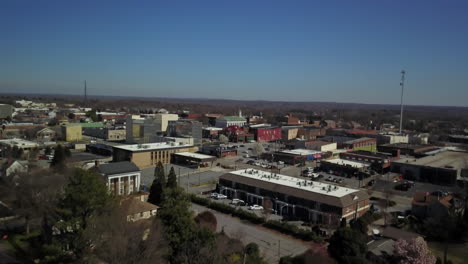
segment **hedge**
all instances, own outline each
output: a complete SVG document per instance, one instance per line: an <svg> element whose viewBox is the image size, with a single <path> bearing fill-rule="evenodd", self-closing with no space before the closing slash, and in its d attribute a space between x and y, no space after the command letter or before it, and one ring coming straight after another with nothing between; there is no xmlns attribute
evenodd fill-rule
<svg viewBox="0 0 468 264"><path fill-rule="evenodd" d="M238 208L237 209L229 205L212 201L209 199L201 197L191 194L190 196L191 202L202 205L214 210L237 217L241 219L246 220L254 224L259 224L263 226L300 239L307 241L321 241L321 238L319 237L312 231L302 229L294 225L289 223L272 220L266 221L265 217L259 217L253 212L251 212Z"/></svg>
<svg viewBox="0 0 468 264"><path fill-rule="evenodd" d="M282 233L290 235L296 237L296 238L308 241L317 241L315 242L321 241L321 238L316 235L314 231L302 229L292 224L275 220L269 220L269 221L262 225L268 228L276 230Z"/></svg>

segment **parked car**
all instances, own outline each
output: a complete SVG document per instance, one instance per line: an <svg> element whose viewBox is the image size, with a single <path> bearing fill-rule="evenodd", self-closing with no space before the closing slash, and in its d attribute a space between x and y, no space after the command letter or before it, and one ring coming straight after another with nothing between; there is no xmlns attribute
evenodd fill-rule
<svg viewBox="0 0 468 264"><path fill-rule="evenodd" d="M249 160L249 162L248 160L246 164L253 165L255 164L255 161L253 160Z"/></svg>
<svg viewBox="0 0 468 264"><path fill-rule="evenodd" d="M251 157L247 154L246 154L242 157L247 158Z"/></svg>
<svg viewBox="0 0 468 264"><path fill-rule="evenodd" d="M394 187L397 190L403 191L407 191L412 187L408 184L402 183L404 184L399 184Z"/></svg>
<svg viewBox="0 0 468 264"><path fill-rule="evenodd" d="M334 178L330 176L325 180L328 181L333 182Z"/></svg>
<svg viewBox="0 0 468 264"><path fill-rule="evenodd" d="M222 194L219 194L214 198L219 200L222 199L227 199L227 196Z"/></svg>
<svg viewBox="0 0 468 264"><path fill-rule="evenodd" d="M375 180L371 180L366 184L369 186L373 186L374 185L376 181Z"/></svg>
<svg viewBox="0 0 468 264"><path fill-rule="evenodd" d="M235 198L236 199L231 199L233 200L229 203L233 205L237 205L241 206L246 204L245 203L243 200Z"/></svg>
<svg viewBox="0 0 468 264"><path fill-rule="evenodd" d="M211 193L210 196L210 198L215 198L220 194L218 193Z"/></svg>
<svg viewBox="0 0 468 264"><path fill-rule="evenodd" d="M251 205L253 206L249 206L249 210L263 210L264 209L263 206L257 205Z"/></svg>
<svg viewBox="0 0 468 264"><path fill-rule="evenodd" d="M279 166L280 165L284 165L284 162L282 161L278 161Z"/></svg>

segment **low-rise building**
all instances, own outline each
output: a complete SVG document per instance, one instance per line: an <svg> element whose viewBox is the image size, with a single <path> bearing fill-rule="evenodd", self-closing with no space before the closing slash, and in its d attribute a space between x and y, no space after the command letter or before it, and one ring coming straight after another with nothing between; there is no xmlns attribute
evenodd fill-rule
<svg viewBox="0 0 468 264"><path fill-rule="evenodd" d="M314 140L303 140L299 139L295 141L295 148L298 149L309 149L318 151L323 152L333 151L337 149L337 143L335 142L329 142Z"/></svg>
<svg viewBox="0 0 468 264"><path fill-rule="evenodd" d="M370 167L371 163L363 161L356 161L338 158L336 159L322 160L320 163L321 170L338 175L346 177L355 176L360 172Z"/></svg>
<svg viewBox="0 0 468 264"><path fill-rule="evenodd" d="M216 127L225 128L231 126L236 126L243 127L246 123L247 122L245 118L240 116L223 116L216 119Z"/></svg>
<svg viewBox="0 0 468 264"><path fill-rule="evenodd" d="M13 148L16 147L19 149L24 150L22 151L27 152L32 149L35 148L39 147L39 144L35 142L22 139L12 138L14 139L4 139L0 140L0 146L5 147Z"/></svg>
<svg viewBox="0 0 468 264"><path fill-rule="evenodd" d="M140 168L155 167L159 161L163 164L171 163L173 153L184 152L196 152L197 148L192 145L178 144L174 142L163 142L159 143L138 144L128 145L123 145L113 146L113 162L124 161L130 161L136 164Z"/></svg>
<svg viewBox="0 0 468 264"><path fill-rule="evenodd" d="M443 193L432 194L417 192L413 198L411 211L413 215L421 219L430 218L434 218L439 220L443 218L448 216L450 210L462 210L462 205L461 201L455 198L453 194Z"/></svg>
<svg viewBox="0 0 468 264"><path fill-rule="evenodd" d="M238 153L236 148L233 146L228 146L220 144L204 144L202 147L200 152L220 158L230 156L237 156Z"/></svg>
<svg viewBox="0 0 468 264"><path fill-rule="evenodd" d="M288 164L295 165L306 161L310 161L316 159L320 159L324 156L323 152L307 149L294 149L292 150L285 150L273 153L274 159L277 161L282 161Z"/></svg>
<svg viewBox="0 0 468 264"><path fill-rule="evenodd" d="M82 126L78 123L72 123L62 126L62 134L63 140L67 141L68 142L72 142L81 141L82 139Z"/></svg>
<svg viewBox="0 0 468 264"><path fill-rule="evenodd" d="M83 134L89 136L106 140L107 141L124 141L126 138L126 130L124 129L104 128L83 128Z"/></svg>
<svg viewBox="0 0 468 264"><path fill-rule="evenodd" d="M148 195L142 194L126 198L121 201L121 206L126 216L128 222L134 222L149 219L156 216L158 211L159 207L151 203L147 202Z"/></svg>
<svg viewBox="0 0 468 264"><path fill-rule="evenodd" d="M54 130L50 128L46 127L47 128L40 129L40 130L36 132L36 139L40 141L51 141L55 140L57 136L57 132Z"/></svg>
<svg viewBox="0 0 468 264"><path fill-rule="evenodd" d="M381 152L385 152L389 153L397 151L400 151L401 156L402 155L421 156L425 156L424 152L432 151L438 149L438 147L429 145L406 144L404 144L406 143L397 143L393 144L389 144L379 145L377 149Z"/></svg>
<svg viewBox="0 0 468 264"><path fill-rule="evenodd" d="M249 132L254 134L254 139L259 142L265 142L276 141L281 139L282 131L280 127L262 126L257 126L255 125L250 127L250 131Z"/></svg>
<svg viewBox="0 0 468 264"><path fill-rule="evenodd" d="M98 165L96 169L104 178L106 182L109 192L115 195L129 195L135 193L139 191L140 183L141 172L139 168L133 163L128 161L123 161L119 162L116 162Z"/></svg>
<svg viewBox="0 0 468 264"><path fill-rule="evenodd" d="M436 154L420 158L409 157L400 159L392 162L391 167L391 171L393 172L402 174L405 179L444 185L455 185L459 181L464 181L466 176L468 176L468 169L466 164L468 164L468 152L445 151Z"/></svg>
<svg viewBox="0 0 468 264"><path fill-rule="evenodd" d="M393 152L392 154L383 153L367 151L358 150L356 151L345 152L340 154L340 158L355 161L360 161L370 163L373 169L379 172L385 169L390 167L391 162L400 158L399 150Z"/></svg>
<svg viewBox="0 0 468 264"><path fill-rule="evenodd" d="M203 128L202 132L203 138L210 138L208 139L218 138L218 134L223 130L222 128L212 127L205 127L207 128Z"/></svg>
<svg viewBox="0 0 468 264"><path fill-rule="evenodd" d="M298 133L300 128L302 128L302 126L284 126L280 129L282 129L282 140L285 142L298 138Z"/></svg>
<svg viewBox="0 0 468 264"><path fill-rule="evenodd" d="M230 172L220 176L220 192L226 195L230 198L238 198L252 204L264 205L267 200L271 201L272 207L280 216L289 216L305 220L308 222L326 224L334 226L338 226L342 218L349 220L359 217L369 210L369 195L364 191L318 182L310 181L284 175L276 174L269 172L252 169L244 169Z"/></svg>
<svg viewBox="0 0 468 264"><path fill-rule="evenodd" d="M377 151L377 139L375 138L364 137L360 138L356 138L337 136L328 136L318 139L322 141L332 142L336 142L339 149L340 148L356 150Z"/></svg>

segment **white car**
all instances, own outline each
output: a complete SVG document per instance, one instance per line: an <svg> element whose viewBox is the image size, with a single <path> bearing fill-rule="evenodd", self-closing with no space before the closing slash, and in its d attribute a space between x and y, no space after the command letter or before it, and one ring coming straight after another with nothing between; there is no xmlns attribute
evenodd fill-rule
<svg viewBox="0 0 468 264"><path fill-rule="evenodd" d="M243 200L235 198L236 199L231 199L233 200L229 203L235 205L240 205L245 203Z"/></svg>
<svg viewBox="0 0 468 264"><path fill-rule="evenodd" d="M210 198L218 198L216 197L220 194L216 193L211 193Z"/></svg>
<svg viewBox="0 0 468 264"><path fill-rule="evenodd" d="M219 200L220 199L227 199L227 196L222 194L219 194L214 198Z"/></svg>
<svg viewBox="0 0 468 264"><path fill-rule="evenodd" d="M264 209L263 206L257 205L251 205L253 206L249 206L249 210L263 210Z"/></svg>

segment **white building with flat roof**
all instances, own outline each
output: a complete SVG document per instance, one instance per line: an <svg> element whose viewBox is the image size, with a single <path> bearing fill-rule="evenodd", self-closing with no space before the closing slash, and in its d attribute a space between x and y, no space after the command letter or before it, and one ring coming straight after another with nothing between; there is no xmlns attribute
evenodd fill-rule
<svg viewBox="0 0 468 264"><path fill-rule="evenodd" d="M333 225L338 225L342 218L349 220L363 215L369 208L369 195L364 191L331 184L302 179L284 175L253 169L244 169L230 172L220 176L220 192L226 195L230 198L242 199L248 203L263 205L271 204L276 213L282 216L286 215L301 219L309 222ZM269 204L264 202L269 200Z"/></svg>

